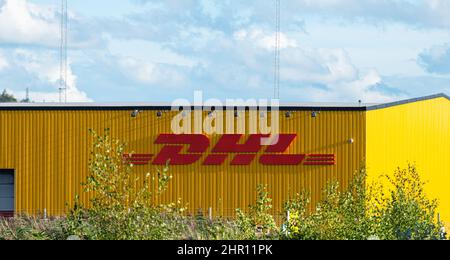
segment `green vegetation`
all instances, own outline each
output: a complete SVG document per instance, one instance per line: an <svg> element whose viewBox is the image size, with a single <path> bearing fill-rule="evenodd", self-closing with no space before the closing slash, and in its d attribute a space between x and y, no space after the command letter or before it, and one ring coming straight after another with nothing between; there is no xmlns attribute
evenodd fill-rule
<svg viewBox="0 0 450 260"><path fill-rule="evenodd" d="M11 94L10 94L5 90L4 89L1 95L0 93L0 103L16 103L19 101ZM28 94L27 93L27 97L21 100L20 103L32 103L32 101L28 96ZM27 92L28 93L28 89Z"/></svg>
<svg viewBox="0 0 450 260"><path fill-rule="evenodd" d="M245 214L241 209L236 209L237 217L236 221L240 230L246 239L265 239L274 238L278 235L277 226L273 216L269 213L273 206L271 205L272 200L269 196L269 194L267 191L267 186L262 185L258 185L257 190L257 199L255 205L249 206L249 213Z"/></svg>
<svg viewBox="0 0 450 260"><path fill-rule="evenodd" d="M151 240L155 239L208 240L286 239L303 240L430 240L445 239L442 223L439 222L437 214L437 201L428 199L424 191L425 183L421 180L416 168L412 165L405 169L399 169L390 177L386 176L389 184L385 187L377 183L366 185L366 172L363 168L356 174L352 183L347 187L342 187L336 182L330 183L324 191L323 199L310 213L310 195L304 191L285 203L285 222L279 227L270 213L272 206L272 200L266 186L260 184L257 188L256 202L245 211L238 209L234 220L219 218L210 219L203 216L189 216L183 203L179 201L169 204L157 204L158 199L166 190L172 178L167 167L154 173L148 173L144 178L140 178L132 173L133 165L124 162L123 156L125 145L111 137L107 129L102 136L92 131L93 143L91 158L89 165L90 175L84 184L85 192L92 196L90 205L81 205L77 197L66 218L50 219L37 219L24 216L13 219L0 220L0 239L70 239L101 240Z"/></svg>
<svg viewBox="0 0 450 260"><path fill-rule="evenodd" d="M133 175L132 170L133 166L124 162L123 157L125 146L118 141L111 138L107 129L103 136L92 131L94 141L91 159L89 166L91 174L84 186L86 191L94 194L90 207L86 208L81 205L76 204L64 223L64 231L68 234L75 235L83 239L122 240L187 239L228 239L245 238L237 225L230 221L219 219L209 220L201 216L189 217L184 214L186 209L181 201L169 204L155 204L159 196L163 194L172 178L168 173L167 167L153 174L149 172L143 180Z"/></svg>
<svg viewBox="0 0 450 260"><path fill-rule="evenodd" d="M305 207L309 204L308 196L300 195L286 203L286 209L291 213L287 225L286 238L291 239L320 240L364 240L368 239L377 240L432 240L445 239L442 223L438 219L436 211L438 205L436 200L429 200L423 190L425 183L421 181L416 168L411 165L406 169L398 169L392 177L386 176L391 187L384 187L377 183L365 186L366 173L363 169L357 174L347 190L340 192L338 183L330 183L324 193L324 200L318 204L314 213L308 214Z"/></svg>
<svg viewBox="0 0 450 260"><path fill-rule="evenodd" d="M6 92L8 91L4 90L0 96L0 103L12 103L17 102L17 99L12 95Z"/></svg>
<svg viewBox="0 0 450 260"><path fill-rule="evenodd" d="M67 238L67 234L63 231L64 219L57 219L47 220L34 218L25 216L21 216L13 219L0 219L0 240L64 240Z"/></svg>

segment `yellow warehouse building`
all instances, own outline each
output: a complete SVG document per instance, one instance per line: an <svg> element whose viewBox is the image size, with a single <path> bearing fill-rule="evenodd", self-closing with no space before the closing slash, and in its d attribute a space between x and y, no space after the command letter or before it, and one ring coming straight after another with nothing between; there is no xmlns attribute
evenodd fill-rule
<svg viewBox="0 0 450 260"><path fill-rule="evenodd" d="M89 134L89 128L98 131L109 128L112 136L126 143L136 165L134 169L137 175L144 174L162 167L161 162L169 157L171 152L175 159L171 161L170 172L174 177L160 202L172 202L181 198L192 212L212 210L216 215L231 216L236 208L246 208L255 201L257 184L267 184L273 200L275 214L281 214L284 202L296 193L307 189L312 197L312 206L322 198L322 190L329 181L338 180L345 188L361 165L366 165L370 178L393 172L397 167L404 167L409 163L415 163L427 183L427 193L440 201L440 212L443 219L450 222L450 170L448 166L450 157L450 104L448 95L440 94L427 97L385 104L295 104L280 107L280 133L283 137L281 145L270 147L259 147L253 142L259 135L197 135L183 138L171 134L171 121L179 112L171 110L169 106L145 104L0 104L0 216L23 213L32 214L64 215L67 211L66 203L71 203L77 194L85 205L89 202L89 195L83 192L81 184L88 176L88 164L92 140ZM244 113L247 119L254 108L248 108ZM208 117L208 112L204 111L203 116Z"/></svg>

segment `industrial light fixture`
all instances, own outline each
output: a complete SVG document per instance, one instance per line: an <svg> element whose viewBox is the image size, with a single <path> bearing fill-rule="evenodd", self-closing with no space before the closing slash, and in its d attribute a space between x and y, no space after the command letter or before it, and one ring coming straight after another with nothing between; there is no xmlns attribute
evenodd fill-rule
<svg viewBox="0 0 450 260"><path fill-rule="evenodd" d="M162 111L158 111L156 114L156 115L158 118L162 117Z"/></svg>
<svg viewBox="0 0 450 260"><path fill-rule="evenodd" d="M311 113L311 117L313 118L317 118L318 116L319 113L320 115L320 112L314 111Z"/></svg>
<svg viewBox="0 0 450 260"><path fill-rule="evenodd" d="M350 138L348 141L349 144L352 144L356 141L352 138Z"/></svg>
<svg viewBox="0 0 450 260"><path fill-rule="evenodd" d="M210 110L207 112L208 117L211 117L209 118L213 117L214 114L216 110L216 109L214 106L208 109Z"/></svg>
<svg viewBox="0 0 450 260"><path fill-rule="evenodd" d="M289 111L285 113L286 118L291 118L292 114L293 113Z"/></svg>
<svg viewBox="0 0 450 260"><path fill-rule="evenodd" d="M141 111L137 109L136 109L132 111L131 116L131 117L136 118L139 114Z"/></svg>

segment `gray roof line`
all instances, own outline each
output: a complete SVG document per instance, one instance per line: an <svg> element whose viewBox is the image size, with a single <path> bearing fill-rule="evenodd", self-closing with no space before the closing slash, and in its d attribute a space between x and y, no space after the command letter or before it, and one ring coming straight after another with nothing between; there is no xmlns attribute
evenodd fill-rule
<svg viewBox="0 0 450 260"><path fill-rule="evenodd" d="M447 95L443 93L438 93L440 94L436 94L422 97L409 99L404 100L400 101L393 102L382 104L370 106L367 107L367 111L374 110L382 109L397 106L412 103L440 98L445 98L449 100L450 100L450 97Z"/></svg>

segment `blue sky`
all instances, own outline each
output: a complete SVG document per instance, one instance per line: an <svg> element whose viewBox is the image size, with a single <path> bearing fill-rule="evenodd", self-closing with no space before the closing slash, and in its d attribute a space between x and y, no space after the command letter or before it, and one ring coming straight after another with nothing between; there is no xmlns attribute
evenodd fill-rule
<svg viewBox="0 0 450 260"><path fill-rule="evenodd" d="M229 98L271 98L273 91L273 58L275 11L275 0L94 0L69 0L69 81L68 100L72 102L94 101L98 102L169 101L179 98L192 98L194 90L203 90L205 97L224 99ZM320 101L349 101L382 102L443 92L450 95L450 0L282 0L281 39L281 102ZM22 98L26 88L30 88L31 98L37 102L58 101L59 53L59 0L0 0L0 89L5 89Z"/></svg>

